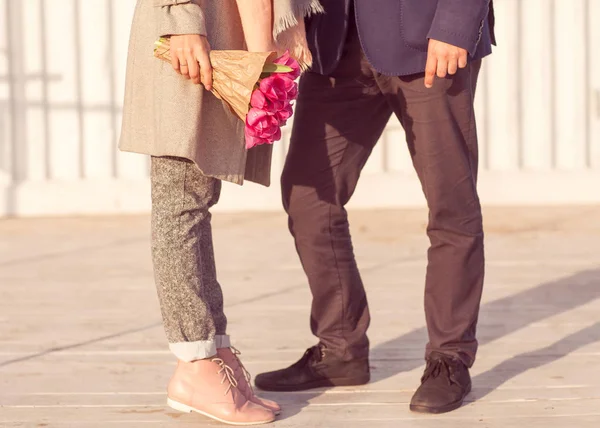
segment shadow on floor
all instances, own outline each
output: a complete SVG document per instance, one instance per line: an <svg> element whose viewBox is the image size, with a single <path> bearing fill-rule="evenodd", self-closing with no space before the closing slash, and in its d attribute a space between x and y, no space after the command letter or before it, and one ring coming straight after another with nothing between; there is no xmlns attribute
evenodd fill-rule
<svg viewBox="0 0 600 428"><path fill-rule="evenodd" d="M499 299L482 305L480 325L478 329L479 345L485 345L534 324L554 316L577 308L600 298L600 269L583 271L571 276L544 283L511 296ZM380 356L384 360L385 351L393 350L400 351L407 346L412 346L416 343L422 343L424 349L427 338L427 329L423 327L376 346L371 352L371 358L376 362ZM408 359L399 361L391 361L392 367L386 367L385 371L373 370L373 381L379 381L393 376L402 372L414 370L425 363L421 360ZM573 349L589 344L587 336L576 334L574 339L582 342ZM486 322L486 319L493 319L493 322ZM497 320L504 320L500 324Z"/></svg>
<svg viewBox="0 0 600 428"><path fill-rule="evenodd" d="M544 283L511 296L496 300L481 306L482 322L479 329L480 345L485 345L533 324L592 302L600 297L600 270L588 270L555 281ZM566 337L545 348L513 357L488 371L475 377L474 383L483 394L476 395L475 400L481 399L509 380L527 371L555 361L582 347L600 340L600 321L593 325ZM403 359L389 358L389 350L400 352L416 343L423 343L424 348L427 328L423 327L376 346L371 353L371 357L375 364L372 374L372 381L380 381L406 371L411 371L423 365L422 359ZM1 362L0 367L27 361L57 352L73 349L159 327L162 323L155 323L131 329L73 344L51 348L37 353ZM260 395L279 400L284 406L284 412L281 419L289 418L298 413L314 399L322 394L324 389L299 393L264 393ZM485 323L486 318L506 321L502 323ZM247 302L239 302L236 304L251 303L258 299L254 298ZM264 298L272 296L268 294Z"/></svg>
<svg viewBox="0 0 600 428"><path fill-rule="evenodd" d="M585 346L600 341L600 321L592 325L566 337L556 342L549 346L531 352L527 352L513 357L501 363L489 370L474 377L473 384L479 386L473 395L473 401L480 400L499 387L510 380L530 370L535 369L554 362Z"/></svg>
<svg viewBox="0 0 600 428"><path fill-rule="evenodd" d="M543 283L535 287L510 296L487 303L481 308L482 320L479 330L479 345L484 345L556 315L572 310L600 298L600 270L588 270L554 281ZM490 370L475 377L472 381L476 387L476 392L470 401L475 401L483 398L509 380L531 370L553 362L584 346L600 341L600 321L595 324L566 337L547 347L510 358ZM400 352L408 347L414 347L416 343L422 343L424 349L427 338L427 329L423 327L376 346L371 352L373 382L384 380L400 373L416 369L425 364L422 359L408 359L389 358L390 351ZM263 394L271 398L280 400L286 407L284 418L290 417L298 413L314 399L323 394L324 389L299 393L273 393ZM484 322L486 318L506 321L501 323ZM420 380L416 377L414 388Z"/></svg>
<svg viewBox="0 0 600 428"><path fill-rule="evenodd" d="M31 360L55 353L80 348L89 345L120 337L127 336L127 335L145 331L161 326L163 323L154 323L145 326L129 329L109 335L102 336L85 341L75 343L51 348L36 353L4 361L0 361L0 368L10 365Z"/></svg>

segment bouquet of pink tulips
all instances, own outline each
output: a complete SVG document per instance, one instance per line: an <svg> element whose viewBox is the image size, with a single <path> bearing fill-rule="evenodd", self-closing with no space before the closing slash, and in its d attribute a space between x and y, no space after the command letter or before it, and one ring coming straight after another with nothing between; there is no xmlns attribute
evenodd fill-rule
<svg viewBox="0 0 600 428"><path fill-rule="evenodd" d="M250 102L251 107L246 118L246 147L250 148L263 144L270 144L281 139L281 127L286 125L287 121L293 114L293 103L298 95L298 87L295 81L300 74L300 68L297 62L286 52L283 56L275 60L275 64L287 66L291 68L290 72L274 73L261 79L252 94Z"/></svg>
<svg viewBox="0 0 600 428"><path fill-rule="evenodd" d="M272 144L281 138L281 128L293 114L292 102L298 97L298 87L295 81L300 74L299 64L287 53L276 59L274 53L257 53L242 51L211 51L210 56L213 69L213 84L212 93L227 104L233 113L245 122L246 149L263 144ZM154 56L165 61L171 62L169 38L161 38L155 44Z"/></svg>

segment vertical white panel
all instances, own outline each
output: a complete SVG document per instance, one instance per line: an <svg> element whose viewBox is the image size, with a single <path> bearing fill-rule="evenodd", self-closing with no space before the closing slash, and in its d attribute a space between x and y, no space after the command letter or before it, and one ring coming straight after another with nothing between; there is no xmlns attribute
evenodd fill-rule
<svg viewBox="0 0 600 428"><path fill-rule="evenodd" d="M24 49L23 37L24 30L22 25L24 17L23 3L10 1L7 4L6 31L9 58L8 65L9 105L9 118L11 129L11 138L10 163L14 182L24 181L27 177L27 162L25 141L27 141L28 128L27 124L26 69L23 49Z"/></svg>
<svg viewBox="0 0 600 428"><path fill-rule="evenodd" d="M383 172L385 164L384 156L386 147L384 143L381 138L375 146L370 156L368 161L363 170L363 174L375 174Z"/></svg>
<svg viewBox="0 0 600 428"><path fill-rule="evenodd" d="M386 163L385 168L386 171L392 173L399 173L415 174L406 140L406 133L401 125L395 115L393 115L384 133L385 137L386 151L387 158L385 160Z"/></svg>
<svg viewBox="0 0 600 428"><path fill-rule="evenodd" d="M28 181L43 181L47 179L46 169L45 130L44 111L39 102L33 102L29 101L30 105L26 111L26 119L28 126L27 139L23 141L25 153L25 164L23 173Z"/></svg>
<svg viewBox="0 0 600 428"><path fill-rule="evenodd" d="M483 62L481 72L480 70L475 98L475 109L479 154L479 171L487 169L489 165L488 156L488 147L489 143L487 122L488 116L488 93L487 81L488 79L488 68L490 67L489 58L486 58Z"/></svg>
<svg viewBox="0 0 600 428"><path fill-rule="evenodd" d="M291 134L292 126L292 121L289 121L287 126L282 129L282 136L281 140L274 143L273 151L272 156L272 181L274 185L278 185L280 181L280 174L284 167L285 157Z"/></svg>
<svg viewBox="0 0 600 428"><path fill-rule="evenodd" d="M27 25L27 31L23 31L23 43L24 71L26 102L26 122L28 126L27 139L21 143L25 149L25 165L26 171L23 171L27 180L40 181L47 178L46 163L46 127L44 103L44 89L47 77L44 70L43 33L44 26L42 14L43 10L41 0L26 0L22 2L24 20Z"/></svg>
<svg viewBox="0 0 600 428"><path fill-rule="evenodd" d="M24 64L24 78L26 82L25 93L27 99L32 105L39 106L42 99L42 87L43 83L42 68L43 58L41 44L43 39L42 30L42 20L39 0L21 0L23 19L27 25L27 31L23 31L22 36L23 50L22 52Z"/></svg>
<svg viewBox="0 0 600 428"><path fill-rule="evenodd" d="M552 144L553 140L553 67L554 58L560 55L553 51L552 46L549 42L553 36L552 16L552 9L548 0L528 0L521 2L521 20L522 24L521 43L521 71L520 69L522 112L522 152L523 168L531 170L548 170L552 168L553 160Z"/></svg>
<svg viewBox="0 0 600 428"><path fill-rule="evenodd" d="M77 20L76 0L46 0L47 27L46 42L41 48L46 49L49 74L56 76L49 82L48 89L49 102L51 110L49 116L52 125L50 129L50 151L51 177L58 179L78 179L82 172L81 157L80 88L79 58L81 47L81 41L76 31L80 24Z"/></svg>
<svg viewBox="0 0 600 428"><path fill-rule="evenodd" d="M589 102L588 108L589 128L588 143L589 141L589 165L596 169L600 169L600 1L596 0L588 0L588 23L587 27L589 37L587 45L588 76L589 82L588 92Z"/></svg>
<svg viewBox="0 0 600 428"><path fill-rule="evenodd" d="M111 178L113 170L112 159L114 139L114 130L111 111L112 92L111 83L112 74L111 65L112 54L110 43L112 39L109 22L109 2L105 0L79 0L80 45L79 60L81 64L81 90L83 114L83 135L84 177L89 178Z"/></svg>
<svg viewBox="0 0 600 428"><path fill-rule="evenodd" d="M487 132L488 141L487 154L490 170L513 170L519 168L519 131L520 115L517 101L520 97L519 90L519 66L517 54L522 42L519 37L518 25L519 21L519 6L520 0L506 0L497 3L496 18L496 34L499 41L499 46L489 60L487 64L487 86L489 117Z"/></svg>
<svg viewBox="0 0 600 428"><path fill-rule="evenodd" d="M586 167L587 110L586 99L587 92L586 83L586 36L585 31L587 19L585 13L585 0L555 0L554 41L555 50L554 55L556 103L555 121L556 139L556 167L563 170L574 170Z"/></svg>
<svg viewBox="0 0 600 428"><path fill-rule="evenodd" d="M7 32L8 28L7 21L7 17L5 13L7 9L7 0L0 0L0 183L9 183L12 179L12 166L10 161L12 156L11 144L12 140L11 129L10 90L9 83L9 48L8 44L9 40Z"/></svg>

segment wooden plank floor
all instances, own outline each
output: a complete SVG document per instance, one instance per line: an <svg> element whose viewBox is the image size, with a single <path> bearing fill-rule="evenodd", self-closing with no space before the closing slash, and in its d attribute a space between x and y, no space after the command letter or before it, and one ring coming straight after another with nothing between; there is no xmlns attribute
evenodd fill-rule
<svg viewBox="0 0 600 428"><path fill-rule="evenodd" d="M371 330L373 382L365 387L266 395L282 402L285 411L275 427L449 427L502 427L587 428L600 426L600 207L571 207L567 208L489 208L485 214L487 237L487 278L479 328L480 352L472 373L475 386L466 406L451 414L436 416L410 414L408 404L423 369L422 353L426 337L422 304L427 241L424 232L426 214L422 211L353 211L352 226L358 260L368 292L373 318ZM0 427L189 427L216 426L200 416L179 414L164 407L164 392L174 361L166 348L153 283L149 249L148 217L113 217L101 218L0 220ZM231 334L252 373L283 367L299 358L305 349L315 343L308 330L309 292L282 214L216 214L214 222L219 277L225 292Z"/></svg>

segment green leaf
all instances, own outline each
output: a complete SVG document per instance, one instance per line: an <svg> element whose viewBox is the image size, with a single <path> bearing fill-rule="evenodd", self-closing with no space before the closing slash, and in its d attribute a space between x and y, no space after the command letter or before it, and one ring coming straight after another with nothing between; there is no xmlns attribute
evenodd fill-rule
<svg viewBox="0 0 600 428"><path fill-rule="evenodd" d="M265 65L263 69L263 73L288 73L294 71L291 67L283 65L271 63Z"/></svg>

